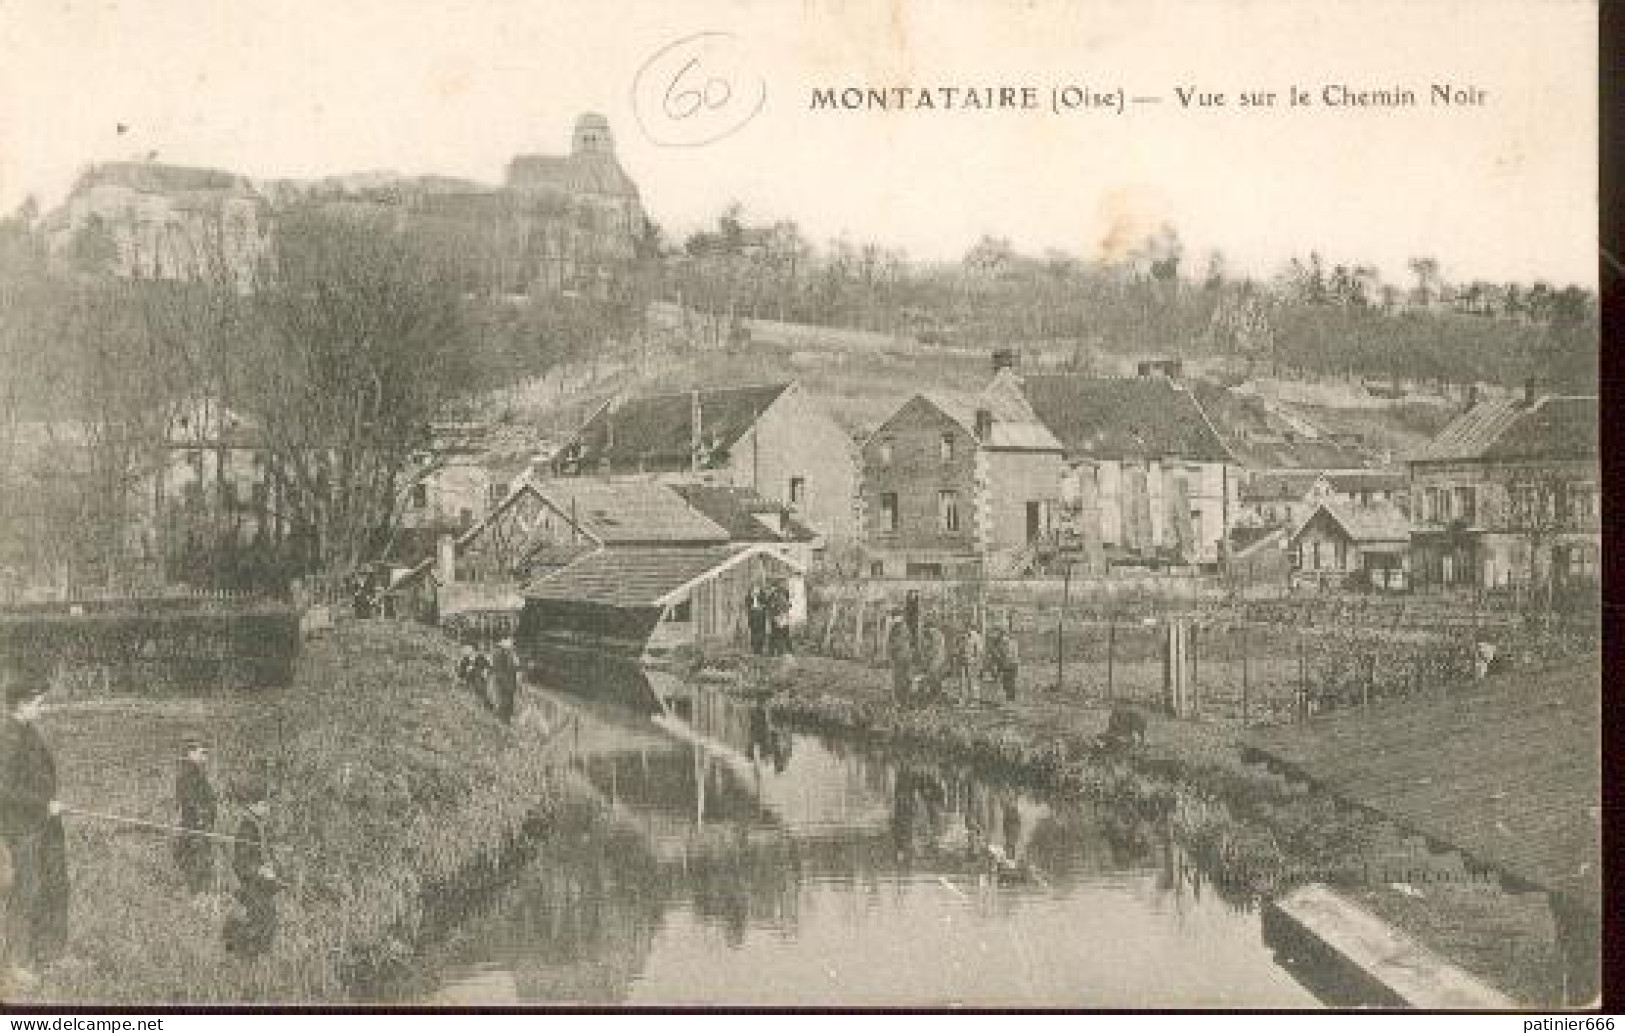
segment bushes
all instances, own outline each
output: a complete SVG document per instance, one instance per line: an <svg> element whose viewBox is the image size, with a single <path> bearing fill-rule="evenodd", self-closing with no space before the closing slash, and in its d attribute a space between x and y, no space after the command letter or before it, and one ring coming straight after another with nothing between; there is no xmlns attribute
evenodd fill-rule
<svg viewBox="0 0 1625 1033"><path fill-rule="evenodd" d="M202 692L233 688L258 688L285 685L291 681L300 646L298 615L290 607L265 604L231 610L149 606L143 601L141 613L119 608L80 613L40 610L0 614L0 653L47 658L63 667L69 686L81 692Z"/></svg>

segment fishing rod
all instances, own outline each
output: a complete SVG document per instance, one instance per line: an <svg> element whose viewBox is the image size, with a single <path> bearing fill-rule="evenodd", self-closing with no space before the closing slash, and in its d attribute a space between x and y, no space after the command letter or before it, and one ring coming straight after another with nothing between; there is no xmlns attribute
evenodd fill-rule
<svg viewBox="0 0 1625 1033"><path fill-rule="evenodd" d="M96 819L126 825L228 842L254 843L255 841L229 835L187 828L180 826L85 810L62 805L58 813Z"/></svg>

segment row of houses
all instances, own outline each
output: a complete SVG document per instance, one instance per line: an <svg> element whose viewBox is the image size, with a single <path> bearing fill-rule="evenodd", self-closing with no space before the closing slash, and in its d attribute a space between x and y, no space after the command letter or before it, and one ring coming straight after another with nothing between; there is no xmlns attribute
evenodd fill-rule
<svg viewBox="0 0 1625 1033"><path fill-rule="evenodd" d="M594 484L648 482L716 521L718 500L731 500L725 540L789 547L802 566L817 566L835 550L858 559L844 570L879 577L1019 576L1064 568L1099 573L1122 567L1214 572L1264 547L1307 579L1397 589L1423 585L1504 587L1521 582L1595 578L1600 540L1595 397L1513 396L1479 400L1401 468L1257 469L1243 462L1175 366L1147 362L1135 376L1024 375L1013 351L995 353L989 380L978 393L921 392L903 400L875 430L856 442L799 382L671 392L606 401L571 435L555 443L520 425L440 424L401 498L397 533L386 561L402 568L420 567L442 538L498 537L544 483L551 499L576 500ZM172 551L177 533L217 534L219 510L230 512L244 544L277 539L274 458L249 419L213 405L179 416L163 472L149 492L153 512L133 524L149 553ZM762 522L794 527L803 537L756 540ZM489 582L476 552L462 581ZM672 547L717 543L670 538Z"/></svg>

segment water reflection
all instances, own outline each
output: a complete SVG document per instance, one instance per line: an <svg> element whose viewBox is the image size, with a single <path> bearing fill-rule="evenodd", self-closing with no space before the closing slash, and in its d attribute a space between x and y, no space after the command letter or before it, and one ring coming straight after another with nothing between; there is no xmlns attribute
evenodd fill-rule
<svg viewBox="0 0 1625 1033"><path fill-rule="evenodd" d="M922 758L877 752L778 728L767 711L707 691L651 689L658 713L590 708L586 744L567 759L570 779L592 801L554 825L534 863L447 947L432 1000L465 1001L485 990L530 1003L934 1004L1092 1006L1303 1007L1316 1002L1270 955L1252 907L1208 892L1197 869L1158 824L1083 805L1053 805L984 772Z"/></svg>

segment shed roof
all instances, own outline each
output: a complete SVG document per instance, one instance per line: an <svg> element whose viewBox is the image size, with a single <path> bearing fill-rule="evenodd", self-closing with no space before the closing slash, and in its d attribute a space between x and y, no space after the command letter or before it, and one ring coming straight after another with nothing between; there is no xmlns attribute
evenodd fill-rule
<svg viewBox="0 0 1625 1033"><path fill-rule="evenodd" d="M799 570L796 565L764 544L732 543L718 546L641 548L605 548L584 557L555 572L538 578L524 589L525 598L548 601L592 603L626 609L655 608L672 602L691 586L757 554L770 556L790 570Z"/></svg>
<svg viewBox="0 0 1625 1033"><path fill-rule="evenodd" d="M591 470L607 459L612 469L622 471L638 469L640 463L668 463L686 461L692 453L696 392L687 391L637 397L599 409L580 429L571 443L580 447L576 458L583 469ZM727 452L792 385L789 381L743 387L697 391L701 433L713 454Z"/></svg>
<svg viewBox="0 0 1625 1033"><path fill-rule="evenodd" d="M1598 456L1597 396L1544 396L1530 406L1518 397L1484 400L1457 417L1423 449L1412 457L1413 461L1489 460L1594 459Z"/></svg>
<svg viewBox="0 0 1625 1033"><path fill-rule="evenodd" d="M529 484L559 512L571 517L582 530L604 545L636 545L728 542L727 531L693 507L667 485L644 479L585 477L557 477Z"/></svg>
<svg viewBox="0 0 1625 1033"><path fill-rule="evenodd" d="M1232 455L1192 393L1168 378L1158 376L1109 378L1070 374L1046 374L1019 377L1025 397L1036 415L1069 452L1100 459L1150 459L1173 458L1211 462L1233 462Z"/></svg>

